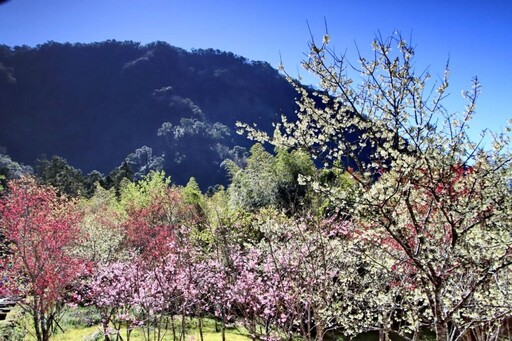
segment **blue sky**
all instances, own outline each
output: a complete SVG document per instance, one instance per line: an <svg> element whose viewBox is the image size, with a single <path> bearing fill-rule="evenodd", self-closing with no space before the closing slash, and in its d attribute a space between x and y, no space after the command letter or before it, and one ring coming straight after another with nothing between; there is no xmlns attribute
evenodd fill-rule
<svg viewBox="0 0 512 341"><path fill-rule="evenodd" d="M92 42L110 39L138 41L144 43L160 40L182 48L213 48L232 52L250 59L267 61L274 66L278 65L281 57L287 70L296 77L298 71L307 83L315 84L315 79L299 68L310 37L307 22L315 38L322 38L326 18L333 45L340 52L347 51L348 58L355 56L355 43L363 53L370 52L370 42L379 30L384 37L399 29L405 37L411 37L417 53L416 65L419 70L429 66L434 77L439 76L448 57L451 65L451 93L447 105L453 112L462 110L461 90L469 88L472 77L478 76L483 88L478 107L478 113L472 126L475 132L483 128L500 129L512 115L512 107L509 103L512 99L512 0L432 0L428 1L370 0L363 1L327 0L134 0L10 0L0 6L0 44L34 46L50 40L58 42Z"/></svg>

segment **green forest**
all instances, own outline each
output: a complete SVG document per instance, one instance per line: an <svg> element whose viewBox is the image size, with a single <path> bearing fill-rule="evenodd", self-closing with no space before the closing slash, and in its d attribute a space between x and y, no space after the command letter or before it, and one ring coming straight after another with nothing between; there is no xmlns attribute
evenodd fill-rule
<svg viewBox="0 0 512 341"><path fill-rule="evenodd" d="M220 108L187 92L192 83L139 82L148 104L163 114L146 121L146 114L129 123L142 131L147 128L148 143L116 136L117 143L127 144L128 152L106 148L85 175L66 154L38 159L32 167L25 166L40 153L35 149L21 158L1 154L0 230L2 235L0 298L4 307L0 335L4 340L154 340L267 340L411 340L474 341L512 339L512 158L509 127L502 132L489 132L476 142L468 132L481 88L476 77L463 94L467 105L455 114L442 106L449 90L448 69L441 81L433 82L429 70L415 70L415 50L399 33L372 41L373 54L350 61L336 53L327 34L319 41L312 40L303 68L319 77L319 89L305 87L285 72L216 51L197 51L197 56L160 43L145 45L113 42L82 46L49 43L38 48L0 49L1 58L0 82L23 82L13 61L16 53L30 59L60 49L71 51L104 51L105 45L114 46L122 56L132 54L116 77L144 78L153 59L174 57L176 62L191 63L187 68L205 86L208 79L228 77L230 85L210 94L227 109L248 100L255 109L237 122L222 119ZM210 68L192 60L202 54L222 65L228 59L233 68ZM275 89L276 103L265 102L258 93ZM246 78L238 72L264 71L259 79ZM124 89L109 89L127 96L134 88L126 84ZM162 80L177 69L166 69L162 62ZM91 131L106 137L109 130L94 127ZM108 65L97 73L98 80L111 70ZM174 110L180 111L172 119L161 121ZM97 107L100 114L109 106L106 101ZM70 98L65 108L77 108ZM347 69L359 71L355 79Z"/></svg>

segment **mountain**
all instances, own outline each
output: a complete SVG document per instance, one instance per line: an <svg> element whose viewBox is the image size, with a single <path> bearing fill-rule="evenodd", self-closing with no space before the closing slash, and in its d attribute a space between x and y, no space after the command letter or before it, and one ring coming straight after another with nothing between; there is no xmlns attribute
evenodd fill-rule
<svg viewBox="0 0 512 341"><path fill-rule="evenodd" d="M28 164L43 156L59 155L85 173L95 170L105 173L117 167L126 160L136 174L143 174L152 168L163 167L175 183L183 184L193 175L203 187L227 182L221 164L224 159L243 159L245 149L251 144L245 137L235 134L235 121L255 123L264 130L273 131L272 122L276 122L282 114L293 115L296 109L294 99L297 95L294 89L279 72L264 62L250 61L243 57L213 49L187 51L160 41L144 45L134 42L105 41L91 44L77 44L49 42L36 47L0 45L0 144L14 160Z"/></svg>

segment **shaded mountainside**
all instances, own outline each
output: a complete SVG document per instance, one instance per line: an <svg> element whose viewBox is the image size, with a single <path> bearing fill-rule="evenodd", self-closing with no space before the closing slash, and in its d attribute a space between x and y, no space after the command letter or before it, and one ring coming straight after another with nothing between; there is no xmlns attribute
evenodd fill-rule
<svg viewBox="0 0 512 341"><path fill-rule="evenodd" d="M132 42L107 41L93 44L63 44L51 42L33 48L25 46L17 47L0 46L0 144L15 161L31 164L43 155L60 155L72 165L87 173L95 169L105 173L119 166L131 152L134 172L143 172L152 167L163 167L175 182L183 184L193 175L203 187L226 182L225 174L220 165L225 158L236 159L242 157L244 150L235 146L247 147L250 141L235 134L234 124L237 120L253 123L268 131L272 131L272 122L278 121L281 114L294 114L296 92L280 74L267 63L250 61L234 54L210 49L189 52L162 42L143 45Z"/></svg>

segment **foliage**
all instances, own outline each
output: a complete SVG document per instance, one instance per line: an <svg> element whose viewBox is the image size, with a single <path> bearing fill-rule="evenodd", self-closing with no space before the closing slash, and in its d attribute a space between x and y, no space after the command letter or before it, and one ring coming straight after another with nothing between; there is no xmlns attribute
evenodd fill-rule
<svg viewBox="0 0 512 341"><path fill-rule="evenodd" d="M308 209L307 187L299 183L299 175L312 176L315 172L315 168L309 157L305 153L298 151L288 152L284 149L280 149L275 156L266 151L261 144L255 144L250 150L250 155L244 168L240 168L233 162L227 162L226 166L231 177L231 183L228 189L232 206L254 211L260 208L270 206L288 210L293 213Z"/></svg>
<svg viewBox="0 0 512 341"><path fill-rule="evenodd" d="M62 43L50 42L36 46L0 46L0 69L6 70L8 77L0 77L0 121L0 145L6 146L15 160L29 164L42 155L59 155L86 173L95 169L107 175L122 163L126 156L142 146L152 147L153 155L160 158L165 151L164 171L172 176L176 185L185 185L193 175L204 189L219 183L227 186L225 174L218 166L236 146L248 147L248 140L231 132L236 120L242 118L257 122L261 128L270 129L279 112L294 112L294 89L278 71L265 62L250 61L233 53L210 49L189 51L161 42L141 44L135 41L109 41L89 43ZM170 148L167 138L174 139L174 134L158 137L157 130L165 122L188 131ZM184 136L203 143L188 143ZM183 161L177 164L174 159Z"/></svg>
<svg viewBox="0 0 512 341"><path fill-rule="evenodd" d="M51 160L43 159L38 160L35 168L37 177L41 184L53 186L58 189L59 193L74 197L75 197L85 194L85 185L86 179L81 173L81 171L69 165L65 159L54 155Z"/></svg>
<svg viewBox="0 0 512 341"><path fill-rule="evenodd" d="M189 228L198 227L201 220L202 210L199 204L202 200L202 193L191 184L188 189L198 202L194 204L190 203L185 197L182 189L172 186L169 178L162 172L151 172L140 181L127 183L121 187L119 199L113 203L118 215L117 221L122 231L121 239L122 243L121 248L125 251L125 255L134 253L151 259L165 257L168 251L168 242L173 240L175 232L183 226Z"/></svg>
<svg viewBox="0 0 512 341"><path fill-rule="evenodd" d="M270 205L277 205L277 198L276 175L274 171L274 160L271 154L266 151L262 145L256 144L251 148L250 152L251 156L247 160L247 166L243 169L237 169L233 162L227 166L232 178L231 184L229 188L230 196L232 203L235 207L242 207L246 209L251 210Z"/></svg>
<svg viewBox="0 0 512 341"><path fill-rule="evenodd" d="M193 205L199 208L200 208L204 207L203 196L199 187L199 185L194 177L191 177L189 181L186 185L182 190L183 198L185 203L191 205Z"/></svg>
<svg viewBox="0 0 512 341"><path fill-rule="evenodd" d="M28 321L26 313L22 309L14 308L6 315L6 320L0 321L0 340L5 341L24 341L28 333L27 323Z"/></svg>
<svg viewBox="0 0 512 341"><path fill-rule="evenodd" d="M147 146L143 146L137 149L126 157L125 161L130 169L134 172L133 177L137 180L141 179L152 171L156 171L157 172L162 170L163 166L164 159L159 156L154 156L152 148Z"/></svg>
<svg viewBox="0 0 512 341"><path fill-rule="evenodd" d="M119 210L116 195L114 189L106 190L99 185L97 185L93 196L89 199L83 198L79 204L82 215L82 219L80 224L82 237L81 243L74 248L74 253L78 255L80 258L85 259L97 264L102 264L121 259L127 258L128 254L122 247L122 243L124 239L122 228L123 215Z"/></svg>
<svg viewBox="0 0 512 341"><path fill-rule="evenodd" d="M120 188L120 195L119 200L120 208L126 210L132 207L146 207L152 203L156 199L164 196L166 191L169 186L171 181L170 177L166 177L163 171L151 172L141 180L136 182L126 182L125 185Z"/></svg>
<svg viewBox="0 0 512 341"><path fill-rule="evenodd" d="M0 181L5 187L6 180L18 178L24 175L29 175L33 173L33 169L30 167L19 163L12 160L10 156L0 152L0 178L2 178Z"/></svg>
<svg viewBox="0 0 512 341"><path fill-rule="evenodd" d="M122 186L133 181L133 177L134 175L133 171L128 164L129 163L125 160L120 166L111 171L109 175L105 178L104 185L106 189L114 188L117 194L119 194Z"/></svg>
<svg viewBox="0 0 512 341"><path fill-rule="evenodd" d="M177 108L174 102L171 106L174 110L180 110L179 115L183 117L178 124L174 125L169 122L164 122L157 133L164 142L166 148L164 155L165 161L167 168L172 170L180 168L185 172L173 173L180 183L186 181L186 176L196 176L200 174L199 170L205 168L214 168L209 176L205 175L202 176L203 181L211 183L210 177L218 177L218 173L222 170L218 167L224 159L236 156L237 146L232 149L230 148L231 140L231 130L225 125L219 122L211 123L205 120L204 115L198 106L193 103L190 99L182 100L186 104L183 110L183 103Z"/></svg>

